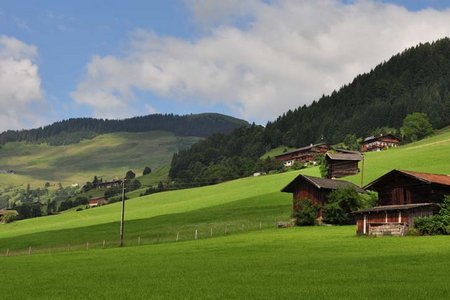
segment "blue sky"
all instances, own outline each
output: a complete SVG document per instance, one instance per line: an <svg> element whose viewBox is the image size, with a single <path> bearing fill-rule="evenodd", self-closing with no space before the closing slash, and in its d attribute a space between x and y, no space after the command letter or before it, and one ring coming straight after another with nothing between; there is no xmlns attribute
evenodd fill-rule
<svg viewBox="0 0 450 300"><path fill-rule="evenodd" d="M37 126L72 117L98 117L119 118L156 112L185 114L211 111L229 114L263 124L290 108L310 103L322 95L331 92L357 75L405 48L420 42L437 39L450 32L448 1L340 1L250 0L211 1L205 0L128 1L39 1L1 0L0 7L0 61L9 68L0 69L0 130ZM375 33L375 41L366 40L371 33ZM404 25L424 23L416 28ZM383 3L395 4L394 8ZM387 18L386 24L378 23Z"/></svg>

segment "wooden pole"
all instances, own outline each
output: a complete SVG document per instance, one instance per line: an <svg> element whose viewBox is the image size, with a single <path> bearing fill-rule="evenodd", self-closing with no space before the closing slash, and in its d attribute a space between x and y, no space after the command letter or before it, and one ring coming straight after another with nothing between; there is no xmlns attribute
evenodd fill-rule
<svg viewBox="0 0 450 300"><path fill-rule="evenodd" d="M31 255L31 248L32 250L31 246L29 246L28 253L28 255Z"/></svg>
<svg viewBox="0 0 450 300"><path fill-rule="evenodd" d="M9 248L7 248L6 253L7 258L9 255Z"/></svg>
<svg viewBox="0 0 450 300"><path fill-rule="evenodd" d="M195 240L197 240L198 232L197 228L195 231Z"/></svg>
<svg viewBox="0 0 450 300"><path fill-rule="evenodd" d="M105 247L106 241L104 239L103 242L103 250Z"/></svg>
<svg viewBox="0 0 450 300"><path fill-rule="evenodd" d="M179 232L177 232L176 239L177 242L179 239Z"/></svg>
<svg viewBox="0 0 450 300"><path fill-rule="evenodd" d="M364 155L362 159L361 174L361 189L364 185L363 183L364 181Z"/></svg>
<svg viewBox="0 0 450 300"><path fill-rule="evenodd" d="M210 235L212 238L213 234L213 229L211 226L210 231Z"/></svg>
<svg viewBox="0 0 450 300"><path fill-rule="evenodd" d="M86 250L89 250L89 242L86 242Z"/></svg>
<svg viewBox="0 0 450 300"><path fill-rule="evenodd" d="M141 243L141 238L139 235L138 240L138 244L140 247Z"/></svg>
<svg viewBox="0 0 450 300"><path fill-rule="evenodd" d="M125 178L123 179L122 188L122 204L121 215L120 234L120 247L123 247L124 228L124 222L125 204Z"/></svg>

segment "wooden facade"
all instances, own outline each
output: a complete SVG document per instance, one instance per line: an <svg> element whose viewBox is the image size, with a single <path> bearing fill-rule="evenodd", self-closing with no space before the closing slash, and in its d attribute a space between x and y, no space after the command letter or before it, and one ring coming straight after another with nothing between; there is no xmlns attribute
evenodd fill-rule
<svg viewBox="0 0 450 300"><path fill-rule="evenodd" d="M347 151L343 152L334 153L328 152L325 157L327 164L327 178L339 178L347 176L354 175L359 173L358 163L363 160L363 156L358 152Z"/></svg>
<svg viewBox="0 0 450 300"><path fill-rule="evenodd" d="M421 216L428 216L434 214L438 209L438 205L443 199L445 195L450 195L450 176L446 175L423 173L409 171L393 170L384 175L366 186L365 190L372 190L378 192L378 201L377 206L371 209L355 212L357 223L357 234L371 234L371 230L375 230L381 234L384 233L376 227L384 226L389 233L389 226L403 226L406 232L408 228L413 226L414 217Z"/></svg>
<svg viewBox="0 0 450 300"><path fill-rule="evenodd" d="M320 144L316 144L300 148L283 153L274 157L277 162L282 162L286 166L292 166L295 162L306 163L313 162L318 154L324 154L331 148L326 144L322 143Z"/></svg>
<svg viewBox="0 0 450 300"><path fill-rule="evenodd" d="M294 194L293 195L293 212L295 212L298 208L300 200L307 199L321 208L318 213L317 218L322 220L322 207L326 204L328 195L333 190L340 188L352 188L359 192L363 193L366 192L350 182L339 180L326 179L317 177L302 175L302 174L298 176L280 191Z"/></svg>
<svg viewBox="0 0 450 300"><path fill-rule="evenodd" d="M369 137L365 138L361 145L360 151L363 152L373 151L377 151L386 149L394 147L396 147L400 144L401 140L397 137L391 134L387 134L385 135L381 135L376 137L374 136Z"/></svg>
<svg viewBox="0 0 450 300"><path fill-rule="evenodd" d="M97 197L95 198L91 198L89 201L89 205L90 207L99 206L107 204L107 200L103 197Z"/></svg>

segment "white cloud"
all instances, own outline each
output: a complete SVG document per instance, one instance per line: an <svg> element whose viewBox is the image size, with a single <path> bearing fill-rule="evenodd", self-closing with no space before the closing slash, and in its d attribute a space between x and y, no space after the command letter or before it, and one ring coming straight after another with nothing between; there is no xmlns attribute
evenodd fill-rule
<svg viewBox="0 0 450 300"><path fill-rule="evenodd" d="M223 20L229 14L246 14L251 21L243 28L228 24L213 27L207 35L192 41L169 37L138 29L132 36L129 50L125 56L94 57L88 65L85 78L71 95L79 103L90 105L98 116L119 117L133 112L133 90L153 92L172 101L189 101L193 103L207 104L222 103L232 109L238 116L259 122L272 119L286 111L311 102L349 82L358 74L364 72L408 47L450 35L450 10L440 11L430 9L414 12L399 6L372 1L357 1L351 4L330 0L312 1L282 0L267 2L244 1L241 8L236 0L232 9L221 1L191 0L192 10L197 13L196 18L211 23L213 19ZM208 6L202 10L200 4L207 2Z"/></svg>
<svg viewBox="0 0 450 300"><path fill-rule="evenodd" d="M8 129L18 129L33 126L40 125L42 121L39 112L39 106L46 104L43 100L43 92L41 88L41 80L39 75L38 68L34 61L37 56L37 48L22 42L14 38L2 35L0 38L0 131Z"/></svg>

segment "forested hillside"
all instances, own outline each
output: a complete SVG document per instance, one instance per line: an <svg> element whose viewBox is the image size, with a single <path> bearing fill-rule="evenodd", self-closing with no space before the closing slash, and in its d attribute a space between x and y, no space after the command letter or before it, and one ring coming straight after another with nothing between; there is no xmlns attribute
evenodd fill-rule
<svg viewBox="0 0 450 300"><path fill-rule="evenodd" d="M77 118L56 122L50 125L34 129L17 131L9 130L0 134L0 145L9 142L23 141L35 143L46 142L52 145L59 145L75 143L87 138L92 138L100 134L119 132L143 132L159 130L171 132L178 136L187 136L206 137L214 133L229 133L233 130L240 127L250 125L245 121L221 114L211 113L203 113L205 114L186 115L182 116L170 114L156 114L120 120L116 120L85 118Z"/></svg>
<svg viewBox="0 0 450 300"><path fill-rule="evenodd" d="M211 178L211 170L215 170L215 177L221 176L225 179L232 174L236 177L244 172L247 174L256 169L258 157L268 150L281 145L293 147L298 147L321 141L333 144L342 142L347 134L354 134L358 137L364 137L381 127L389 127L399 129L405 116L414 112L426 113L434 128L441 128L450 124L450 38L445 38L433 43L420 44L392 57L389 61L382 63L368 73L356 76L353 82L328 96L324 96L310 105L291 110L266 125L264 129L243 132L238 130L227 137L213 137L201 142L201 146L193 146L191 150L183 151L174 157L170 174L172 178L179 181L192 180L193 173L204 182ZM223 140L239 140L242 144L236 149L245 149L250 146L253 151L220 151L224 145ZM247 162L236 171L236 165L230 163L238 158ZM219 151L220 155L208 155Z"/></svg>

